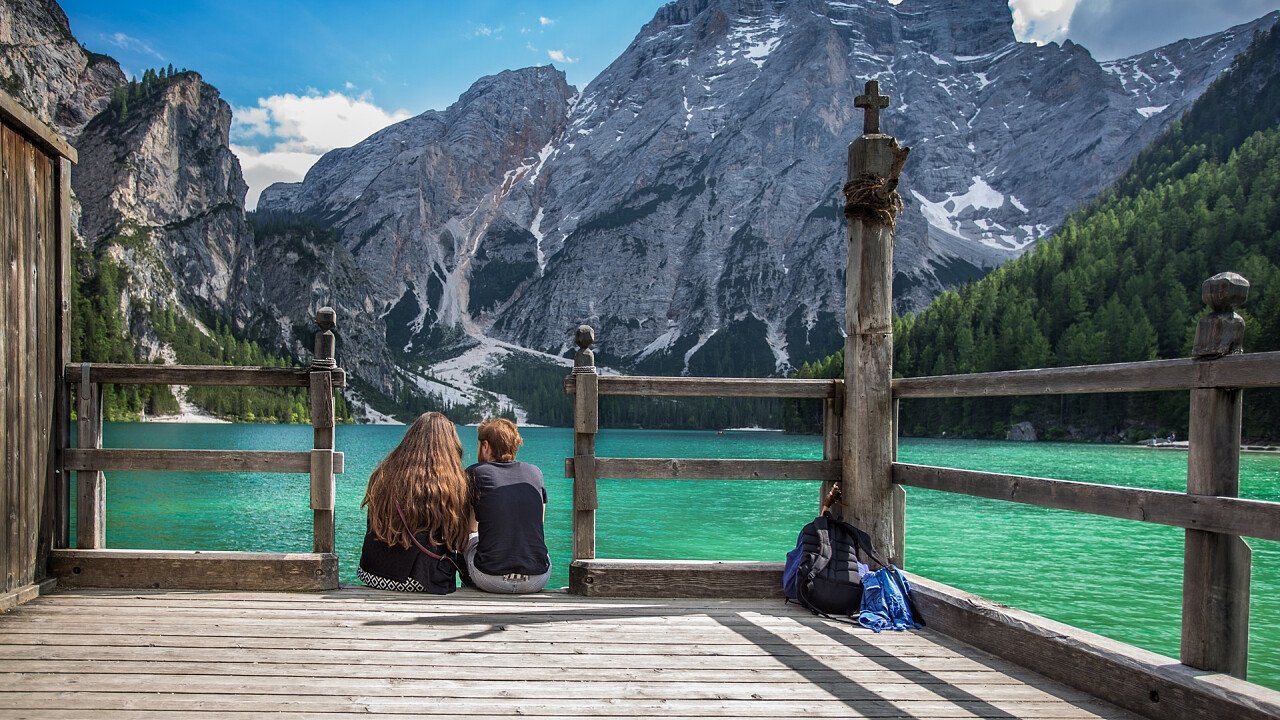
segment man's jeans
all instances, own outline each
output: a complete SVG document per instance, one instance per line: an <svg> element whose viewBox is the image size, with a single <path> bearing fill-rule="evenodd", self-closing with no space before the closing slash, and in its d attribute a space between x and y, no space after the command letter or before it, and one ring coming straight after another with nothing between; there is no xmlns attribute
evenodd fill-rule
<svg viewBox="0 0 1280 720"><path fill-rule="evenodd" d="M549 579L550 569L539 575L510 574L502 576L488 575L478 570L474 563L475 556L478 545L478 533L471 533L464 556L470 578L477 589L492 593L517 594L536 593L543 589Z"/></svg>

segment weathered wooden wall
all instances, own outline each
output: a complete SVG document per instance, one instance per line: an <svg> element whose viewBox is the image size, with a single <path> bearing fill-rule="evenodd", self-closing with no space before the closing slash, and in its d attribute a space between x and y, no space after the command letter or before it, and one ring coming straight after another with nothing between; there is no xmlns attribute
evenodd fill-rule
<svg viewBox="0 0 1280 720"><path fill-rule="evenodd" d="M56 400L60 398L64 316L63 287L67 195L70 149L6 96L0 98L0 454L0 610L33 596L46 574L46 561L58 528L55 519L60 475L56 473L57 429L60 423Z"/></svg>

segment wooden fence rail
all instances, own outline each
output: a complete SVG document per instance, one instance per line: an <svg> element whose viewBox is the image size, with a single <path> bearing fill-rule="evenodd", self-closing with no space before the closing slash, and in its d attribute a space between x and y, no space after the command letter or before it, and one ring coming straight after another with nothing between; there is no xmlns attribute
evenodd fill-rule
<svg viewBox="0 0 1280 720"><path fill-rule="evenodd" d="M598 395L631 396L704 397L832 398L842 399L844 384L842 380L816 379L732 378L623 376L598 376ZM566 378L564 385L566 393L574 395L577 391L573 375Z"/></svg>
<svg viewBox="0 0 1280 720"><path fill-rule="evenodd" d="M65 478L70 470L77 474L76 550L54 549L50 565L66 584L264 589L335 589L338 583L334 517L335 475L344 472L344 455L334 450L335 407L334 388L345 386L345 372L335 364L335 312L323 307L317 314L316 346L310 368L96 364L87 363L66 365L65 383L76 391L77 447L63 449L59 466ZM305 473L310 475L310 509L313 515L313 553L235 553L200 551L165 551L107 550L105 471L237 472ZM191 450L187 449L102 449L102 386L108 384L141 384L308 388L314 439L310 451Z"/></svg>
<svg viewBox="0 0 1280 720"><path fill-rule="evenodd" d="M1200 388L1249 388L1280 387L1280 351L1228 356L1210 360L1175 359L1088 366L1080 366L894 379L892 384L894 398L942 398L1166 391Z"/></svg>
<svg viewBox="0 0 1280 720"><path fill-rule="evenodd" d="M1036 506L1167 525L1210 532L1280 541L1280 503L1264 501L1089 483L900 463L893 463L893 480L900 485L1027 504Z"/></svg>
<svg viewBox="0 0 1280 720"><path fill-rule="evenodd" d="M230 386L253 387L307 387L311 386L310 368L132 364L95 364L89 366L88 382L98 384ZM81 372L81 364L67 364L66 369L66 382L76 385L86 382ZM332 387L345 387L345 372L337 367L330 371Z"/></svg>

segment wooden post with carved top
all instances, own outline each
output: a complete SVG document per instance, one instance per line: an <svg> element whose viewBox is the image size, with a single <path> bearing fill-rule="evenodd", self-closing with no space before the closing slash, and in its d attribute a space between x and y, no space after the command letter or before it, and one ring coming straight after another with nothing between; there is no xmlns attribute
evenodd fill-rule
<svg viewBox="0 0 1280 720"><path fill-rule="evenodd" d="M578 347L572 376L575 384L573 502L572 556L574 560L595 558L595 516L598 505L596 484L597 478L595 466L595 438L598 431L598 376L593 352L590 348L594 341L594 331L590 326L582 325L576 331L575 340Z"/></svg>
<svg viewBox="0 0 1280 720"><path fill-rule="evenodd" d="M896 188L910 149L900 146L894 137L879 133L879 112L888 106L890 98L880 95L877 81L867 81L864 94L855 99L855 105L865 111L864 134L850 144L848 154L848 181L844 188L848 234L848 255L846 277L845 403L841 441L843 516L868 533L877 549L897 565L903 562L903 538L895 529L906 494L892 482L894 408L891 390L893 345L892 330L893 229L902 202Z"/></svg>
<svg viewBox="0 0 1280 720"><path fill-rule="evenodd" d="M1200 669L1227 673L1243 679L1247 676L1251 548L1238 536L1189 529L1185 530L1181 659L1184 664ZM1197 388L1191 391L1187 493L1200 495L1238 497L1239 469L1242 420L1242 390L1237 388ZM1243 352L1244 321L1234 310L1246 301L1250 283L1236 273L1222 273L1205 281L1201 295L1212 311L1200 320L1195 336L1194 359L1205 361Z"/></svg>
<svg viewBox="0 0 1280 720"><path fill-rule="evenodd" d="M336 415L333 389L332 372L336 367L336 340L333 330L336 326L336 313L331 307L324 307L317 311L315 320L318 327L309 378L310 405L314 439L311 455L310 487L310 505L313 512L313 550L318 553L334 553L336 548L334 451Z"/></svg>

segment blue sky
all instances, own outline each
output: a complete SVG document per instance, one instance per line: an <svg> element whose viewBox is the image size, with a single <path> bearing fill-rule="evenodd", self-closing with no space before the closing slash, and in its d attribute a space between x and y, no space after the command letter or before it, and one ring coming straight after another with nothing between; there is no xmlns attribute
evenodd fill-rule
<svg viewBox="0 0 1280 720"><path fill-rule="evenodd" d="M180 2L130 2L119 0L62 0L75 34L89 49L112 55L130 72L169 63L199 71L235 106L251 105L260 97L311 90L369 94L379 106L418 112L446 107L477 78L505 69L552 63L565 70L571 83L581 87L616 57L662 4L662 0L502 2L495 0L392 2L336 0L187 0Z"/></svg>
<svg viewBox="0 0 1280 720"><path fill-rule="evenodd" d="M391 123L430 109L444 109L478 78L504 69L551 64L565 71L569 82L581 89L623 51L664 0L368 0L133 0L60 0L76 36L88 49L114 56L129 75L168 64L199 71L235 109L232 143L250 186L249 207L255 206L258 192L270 182L298 180L323 152L355 143ZM1074 39L1103 60L1135 53L1184 37L1201 35L1258 17L1280 5L1277 0L1010 0L1018 39L1040 42Z"/></svg>

